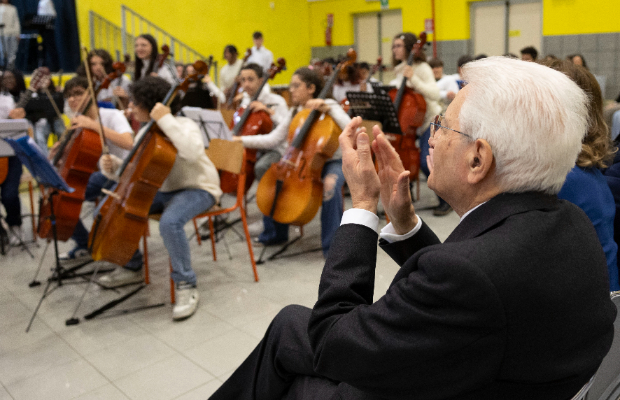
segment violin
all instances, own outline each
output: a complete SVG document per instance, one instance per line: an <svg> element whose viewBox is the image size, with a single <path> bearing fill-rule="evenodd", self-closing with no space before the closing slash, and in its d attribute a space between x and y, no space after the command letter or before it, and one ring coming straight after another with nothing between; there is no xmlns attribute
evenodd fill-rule
<svg viewBox="0 0 620 400"><path fill-rule="evenodd" d="M60 175L74 191L72 193L60 192L53 201L54 212L56 219L56 236L58 240L65 241L71 237L79 220L81 209L85 196L86 187L91 174L98 170L98 161L104 149L104 143L103 134L89 129L80 128L73 130L69 129L62 135L57 152L52 161L53 165L57 168ZM38 234L41 238L52 239L54 235L51 218L52 212L52 203L49 199L53 190L44 190L40 203ZM112 65L114 69L94 91L94 97L88 97L79 114L85 114L93 104L100 91L109 87L110 83L124 73L125 67L124 63L117 62Z"/></svg>
<svg viewBox="0 0 620 400"><path fill-rule="evenodd" d="M240 71L239 71L236 77L233 85L228 95L226 100L226 104L227 108L231 109L235 108L233 106L235 96L236 96L239 90L239 81ZM248 48L245 53L242 63L242 67L246 63L249 57L251 56L252 52L251 48Z"/></svg>
<svg viewBox="0 0 620 400"><path fill-rule="evenodd" d="M177 151L172 143L152 119L143 129L143 133L119 170L120 179L114 191L107 193L95 218L89 237L89 248L95 261L103 260L124 266L131 258L139 246L139 242L148 225L148 215L150 207L157 192L167 177L175 162ZM170 89L162 103L169 107L179 91L187 91L191 83L199 81L207 72L207 63L199 60L193 64L195 71Z"/></svg>
<svg viewBox="0 0 620 400"><path fill-rule="evenodd" d="M289 127L289 147L280 162L272 164L259 183L256 195L258 207L263 214L269 216L279 223L287 224L304 225L313 219L322 202L323 185L321 175L324 163L331 158L338 148L338 138L342 130L331 117L316 110L305 109L296 114ZM348 60L340 63L319 95L318 99L325 99L338 76L338 72L355 62L356 52L351 48L347 54Z"/></svg>
<svg viewBox="0 0 620 400"><path fill-rule="evenodd" d="M240 108L234 113L231 127L234 136L244 136L266 134L270 132L273 128L273 123L269 114L263 110L252 112L249 106L246 108ZM272 64L267 75L250 102L257 101L262 91L268 80L272 80L279 72L286 69L286 63L284 58L277 59L277 65ZM257 160L257 150L253 149L246 149L246 184L245 188L246 192L252 184L254 180L254 166ZM222 191L225 193L231 193L237 191L238 175L223 170L220 177Z"/></svg>
<svg viewBox="0 0 620 400"><path fill-rule="evenodd" d="M402 131L402 135L392 134L386 134L386 136L393 146L399 155L405 169L410 171L410 179L414 180L419 173L420 161L419 149L415 143L417 137L416 132L417 128L422 126L426 110L426 103L422 95L407 87L407 78L403 77L400 87L389 91L389 95L393 102ZM426 41L426 33L422 31L417 42L410 53L407 61L407 65L411 66L416 56L420 57L423 54L422 49Z"/></svg>

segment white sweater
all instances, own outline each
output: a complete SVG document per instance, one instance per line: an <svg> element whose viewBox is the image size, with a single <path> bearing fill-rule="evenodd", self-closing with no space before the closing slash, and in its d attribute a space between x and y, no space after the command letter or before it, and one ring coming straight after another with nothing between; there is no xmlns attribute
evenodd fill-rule
<svg viewBox="0 0 620 400"><path fill-rule="evenodd" d="M417 129L417 134L420 135L426 130L435 116L441 112L441 106L439 103L440 97L440 93L433 74L432 68L425 62L420 62L412 65L414 71L412 78L407 80L407 86L422 94L426 102L426 111L423 125ZM407 64L402 62L393 69L397 75L396 78L390 81L390 85L400 87L403 77L403 70Z"/></svg>
<svg viewBox="0 0 620 400"><path fill-rule="evenodd" d="M160 192L170 192L185 189L201 189L210 193L218 203L222 193L218 173L213 163L206 155L201 133L197 124L187 117L175 117L169 114L160 119L157 124L170 140L178 151L177 156L172 169L160 188ZM114 175L104 174L110 179L118 180L117 174L123 160L112 155ZM145 134L145 128L142 128L135 137L134 144Z"/></svg>
<svg viewBox="0 0 620 400"><path fill-rule="evenodd" d="M16 8L15 6L8 4L0 4L0 23L5 24L3 30L4 36L19 36L21 32L19 20Z"/></svg>
<svg viewBox="0 0 620 400"><path fill-rule="evenodd" d="M273 129L269 134L249 136L243 136L242 140L245 147L266 150L275 150L284 155L288 146L287 138L289 132L289 128L293 118L293 111L300 111L304 108L300 106L298 108L293 107L284 120ZM341 106L332 99L326 99L325 102L330 108L328 113L334 120L338 126L342 129L352 120L347 113L345 113ZM331 159L341 159L343 155L339 147Z"/></svg>

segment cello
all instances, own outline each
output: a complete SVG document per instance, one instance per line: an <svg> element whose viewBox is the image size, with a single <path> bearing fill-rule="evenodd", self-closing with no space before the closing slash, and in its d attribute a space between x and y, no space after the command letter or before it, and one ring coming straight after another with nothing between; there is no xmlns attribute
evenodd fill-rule
<svg viewBox="0 0 620 400"><path fill-rule="evenodd" d="M66 192L59 192L53 202L53 209L56 220L56 236L58 240L65 241L71 237L79 220L82 204L84 200L86 188L91 174L98 170L98 162L103 150L107 150L104 142L103 131L99 133L89 129L80 128L73 130L68 129L62 136L58 150L52 161L53 165L59 170L60 175L74 191L70 193ZM38 234L40 238L52 239L54 235L51 218L52 212L52 204L50 200L53 190L45 189L42 194L39 215ZM112 81L125 72L125 65L116 61L113 65L113 70L88 98L80 114L86 113L93 104L100 90L107 88ZM89 83L92 83L89 76Z"/></svg>
<svg viewBox="0 0 620 400"><path fill-rule="evenodd" d="M95 261L103 260L124 266L131 258L139 246L139 241L148 226L148 215L150 207L157 192L167 177L175 162L177 149L152 119L142 130L143 134L139 138L119 170L119 180L114 191L103 191L108 194L101 203L99 211L95 218L89 237L89 248ZM191 83L199 80L206 73L207 64L203 61L196 61L193 65L195 73L187 76L182 82L172 86L162 103L169 107L179 90L186 91Z"/></svg>
<svg viewBox="0 0 620 400"><path fill-rule="evenodd" d="M304 225L313 219L322 202L323 184L321 178L322 169L326 161L330 159L337 150L339 145L338 138L342 130L331 117L316 110L305 109L297 113L291 122L288 139L290 144L280 162L272 164L259 183L256 194L257 204L261 212L280 223L287 224ZM319 95L318 99L325 99L338 76L339 71L355 63L356 54L354 50L350 49L347 54L348 60L340 63Z"/></svg>
<svg viewBox="0 0 620 400"><path fill-rule="evenodd" d="M254 113L249 106L246 108L240 108L234 113L232 123L235 127L231 127L234 136L244 136L265 134L270 132L273 128L273 123L269 114L263 110ZM245 168L246 174L246 182L245 191L247 192L254 180L254 166L257 160L257 150L253 149L246 149L246 163ZM268 81L274 78L276 74L286 69L286 63L284 58L278 58L276 67L273 63L269 70L268 76L266 76L255 94L251 99L250 104L258 99L264 87ZM238 175L223 170L220 177L221 183L221 188L224 193L231 193L237 191Z"/></svg>
<svg viewBox="0 0 620 400"><path fill-rule="evenodd" d="M386 136L399 155L405 169L410 171L410 180L413 181L419 175L420 159L420 152L415 143L417 137L416 130L423 124L426 111L426 102L421 94L407 87L407 78L403 77L399 89L390 89L389 94L394 104L394 107L397 113L399 123L403 134L396 134L386 133ZM423 47L426 42L426 33L422 31L417 42L410 53L406 64L410 66L413 64L415 56L419 56Z"/></svg>

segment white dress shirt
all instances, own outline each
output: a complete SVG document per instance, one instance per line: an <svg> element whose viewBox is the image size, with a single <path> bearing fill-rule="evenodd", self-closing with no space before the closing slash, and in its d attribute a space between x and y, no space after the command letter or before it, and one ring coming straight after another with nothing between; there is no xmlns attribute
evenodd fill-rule
<svg viewBox="0 0 620 400"><path fill-rule="evenodd" d="M273 61L273 53L267 49L263 45L259 50L255 45L251 49L251 54L246 63L246 65L250 63L255 63L261 66L266 73L272 65Z"/></svg>

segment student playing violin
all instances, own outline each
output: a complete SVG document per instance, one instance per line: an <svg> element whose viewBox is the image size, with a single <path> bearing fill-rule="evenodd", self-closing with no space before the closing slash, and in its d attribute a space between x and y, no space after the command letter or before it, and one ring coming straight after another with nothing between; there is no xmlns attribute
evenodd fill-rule
<svg viewBox="0 0 620 400"><path fill-rule="evenodd" d="M141 122L148 122L152 118L177 149L176 159L170 172L157 193L150 208L150 213L161 213L159 224L161 237L169 254L172 268L171 276L177 287L176 302L173 311L173 320L188 318L195 312L198 303L197 278L192 268L189 244L183 228L185 224L197 215L212 207L219 199L221 192L217 170L205 153L201 132L197 124L187 117L174 117L180 105L178 98L173 101L170 108L161 103L172 86L159 77L146 76L130 86L131 106L135 119ZM138 249L129 264L101 277L99 283L107 287L115 287L142 281L142 254ZM116 180L122 160L114 155L104 155L100 161L101 170L107 178ZM137 143L146 132L143 128L136 136L134 143Z"/></svg>
<svg viewBox="0 0 620 400"><path fill-rule="evenodd" d="M165 65L158 69L157 60L159 53L156 39L151 34L142 34L137 37L134 42L135 58L135 70L134 81L137 81L147 76L159 76L171 84L176 83L176 78L173 74L177 75L175 71L171 72L169 67Z"/></svg>
<svg viewBox="0 0 620 400"><path fill-rule="evenodd" d="M297 70L292 77L289 87L293 107L285 119L270 133L266 135L261 135L261 140L270 140L274 143L279 143L274 147L282 156L287 148L287 138L290 125L294 115L304 108L314 109L327 114L332 117L339 127L343 128L349 123L350 118L339 105L332 99L316 99L324 86L324 79L315 71L304 67ZM323 196L321 212L321 236L322 248L325 255L329 249L334 232L338 227L343 208L341 190L344 184L344 177L342 173L342 158L340 149L338 149L330 160L326 162L322 170L323 188ZM278 244L288 240L288 225L275 222L272 218L265 216L263 220L264 224L264 230L257 240L266 245Z"/></svg>

